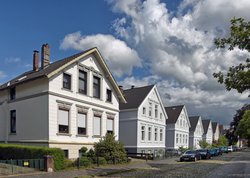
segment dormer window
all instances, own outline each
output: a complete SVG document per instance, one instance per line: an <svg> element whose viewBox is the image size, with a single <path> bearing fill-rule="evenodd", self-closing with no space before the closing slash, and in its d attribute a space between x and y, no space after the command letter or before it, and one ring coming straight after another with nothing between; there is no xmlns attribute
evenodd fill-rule
<svg viewBox="0 0 250 178"><path fill-rule="evenodd" d="M106 94L106 101L108 102L112 102L112 91L109 89L107 89Z"/></svg>
<svg viewBox="0 0 250 178"><path fill-rule="evenodd" d="M71 90L71 75L64 73L63 74L63 88L70 90Z"/></svg>
<svg viewBox="0 0 250 178"><path fill-rule="evenodd" d="M158 118L158 105L155 105L155 118Z"/></svg>
<svg viewBox="0 0 250 178"><path fill-rule="evenodd" d="M11 88L10 89L10 100L12 100L16 99L16 89L17 88L13 87Z"/></svg>
<svg viewBox="0 0 250 178"><path fill-rule="evenodd" d="M93 97L98 98L100 98L100 78L95 76L93 78Z"/></svg>
<svg viewBox="0 0 250 178"><path fill-rule="evenodd" d="M87 72L80 70L79 71L79 93L83 94L87 94Z"/></svg>

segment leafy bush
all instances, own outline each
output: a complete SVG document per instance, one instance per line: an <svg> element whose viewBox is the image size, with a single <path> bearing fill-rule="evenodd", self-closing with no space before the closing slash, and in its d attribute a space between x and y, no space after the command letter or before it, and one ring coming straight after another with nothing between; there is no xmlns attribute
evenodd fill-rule
<svg viewBox="0 0 250 178"><path fill-rule="evenodd" d="M200 140L199 142L199 146L202 148L207 148L211 145L209 143L204 140Z"/></svg>
<svg viewBox="0 0 250 178"><path fill-rule="evenodd" d="M121 163L127 161L126 151L125 150L123 144L116 140L114 134L107 133L104 138L94 145L95 153L97 156L104 157L108 163L109 162L115 160L115 162Z"/></svg>
<svg viewBox="0 0 250 178"><path fill-rule="evenodd" d="M54 162L54 166L55 170L59 170L64 169L65 166L64 163L65 158L63 150L62 150L58 148L53 148L34 146L17 145L11 144L0 144L0 160L13 159L37 159L42 158L46 155L50 155L53 156Z"/></svg>
<svg viewBox="0 0 250 178"><path fill-rule="evenodd" d="M83 147L85 146L81 147L80 152L82 157L83 156L87 156L87 149L88 151L87 147Z"/></svg>
<svg viewBox="0 0 250 178"><path fill-rule="evenodd" d="M99 164L102 165L106 165L107 163L106 159L103 157L98 157L99 161Z"/></svg>
<svg viewBox="0 0 250 178"><path fill-rule="evenodd" d="M75 166L75 162L69 159L65 159L64 162L64 166L65 168L74 167Z"/></svg>
<svg viewBox="0 0 250 178"><path fill-rule="evenodd" d="M80 160L79 164L80 162L80 166L82 166L87 167L91 165L91 161L86 157L81 157Z"/></svg>

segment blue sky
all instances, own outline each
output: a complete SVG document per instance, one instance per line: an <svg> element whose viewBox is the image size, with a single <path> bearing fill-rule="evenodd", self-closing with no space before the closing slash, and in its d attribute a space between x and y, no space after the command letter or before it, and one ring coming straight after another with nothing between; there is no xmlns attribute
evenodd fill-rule
<svg viewBox="0 0 250 178"><path fill-rule="evenodd" d="M40 51L42 43L49 43L51 50L51 59L54 61L94 46L97 46L103 55L119 84L128 87L132 85L140 86L157 83L165 105L185 104L190 115L199 115L228 125L231 120L236 109L240 108L245 103L250 103L246 93L240 95L234 91L228 92L212 78L212 73L219 70L226 70L229 66L236 64L249 54L239 51L216 50L212 40L216 37L228 35L229 21L232 17L243 17L248 20L250 19L249 11L250 1L244 0L235 1L222 0L218 1L210 0L164 0L108 0L104 1L100 0L52 0L35 1L27 0L9 0L1 2L0 11L0 58L1 62L0 69L0 83L4 83L19 74L32 68L32 56L34 48Z"/></svg>

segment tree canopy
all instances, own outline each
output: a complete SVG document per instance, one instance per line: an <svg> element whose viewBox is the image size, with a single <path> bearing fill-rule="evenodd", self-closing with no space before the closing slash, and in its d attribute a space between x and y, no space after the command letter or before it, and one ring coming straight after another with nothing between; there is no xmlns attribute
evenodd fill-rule
<svg viewBox="0 0 250 178"><path fill-rule="evenodd" d="M230 50L234 50L235 46L241 50L245 50L249 52L250 54L250 21L248 22L246 21L242 18L233 18L231 21L230 36L227 38L219 38L215 39L215 45L219 48L224 48L228 46L229 51ZM227 72L227 74L225 74L221 71L213 74L215 78L217 78L219 83L224 84L227 90L235 89L240 93L242 93L246 91L250 91L250 59L248 58L247 58L245 63L241 63L235 66L230 67Z"/></svg>
<svg viewBox="0 0 250 178"><path fill-rule="evenodd" d="M236 134L240 136L240 138L244 138L248 140L248 146L250 146L250 110L246 110L244 114L242 119L240 121L236 129Z"/></svg>

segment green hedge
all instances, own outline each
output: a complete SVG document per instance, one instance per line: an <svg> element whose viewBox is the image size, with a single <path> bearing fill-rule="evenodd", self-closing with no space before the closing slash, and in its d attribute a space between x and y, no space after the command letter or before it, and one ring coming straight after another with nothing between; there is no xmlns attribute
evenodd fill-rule
<svg viewBox="0 0 250 178"><path fill-rule="evenodd" d="M49 155L53 156L54 160L54 166L55 170L59 170L64 169L65 165L64 164L65 158L63 150L62 150L58 148L52 148L44 147L20 145L8 144L0 144L0 160L17 159L38 159L42 158L46 155Z"/></svg>

